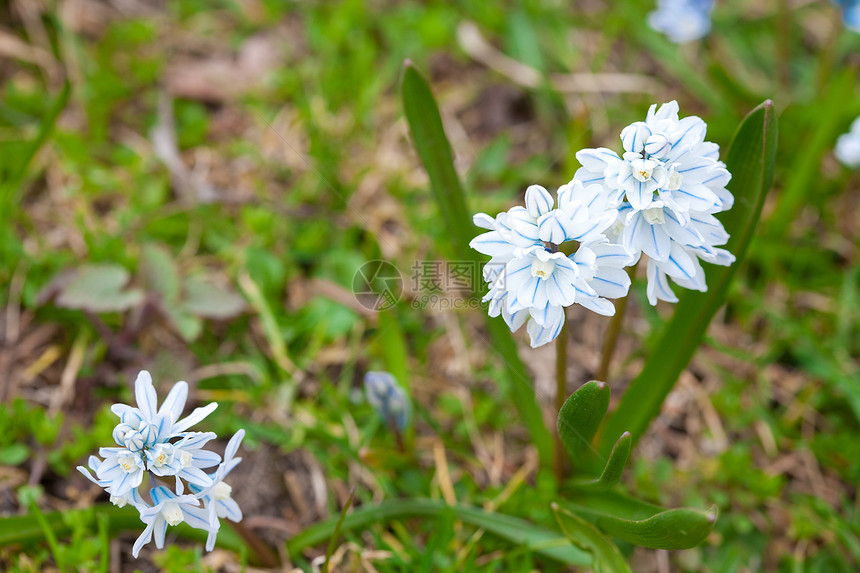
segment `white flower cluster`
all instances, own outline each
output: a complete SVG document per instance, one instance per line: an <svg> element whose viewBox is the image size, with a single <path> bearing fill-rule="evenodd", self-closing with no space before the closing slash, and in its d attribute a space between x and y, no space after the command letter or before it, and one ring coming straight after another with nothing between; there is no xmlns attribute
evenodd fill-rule
<svg viewBox="0 0 860 573"><path fill-rule="evenodd" d="M614 315L614 306L606 299L626 296L631 282L623 268L636 263L644 252L647 256L648 300L654 306L658 300L677 302L666 277L684 287L702 291L707 288L700 260L730 266L735 257L718 246L725 244L729 236L714 214L732 207L733 195L725 187L732 177L718 158L719 147L705 140L706 124L696 116L679 119L677 102L651 107L644 122L637 122L622 130L623 156L607 148L581 150L575 155L582 165L572 181L558 190L558 207L554 209L552 197L542 186L530 186L525 195L526 207L517 206L493 218L481 213L475 216L475 224L489 230L472 240L471 247L492 257L484 269L484 277L491 286L484 300L490 302L489 315L501 315L514 332L527 321L532 347L546 344L557 336L564 322L564 308L576 303L604 315ZM566 255L559 246L574 240L574 254Z"/></svg>
<svg viewBox="0 0 860 573"><path fill-rule="evenodd" d="M658 0L657 9L649 14L649 23L651 28L666 35L673 43L684 43L700 39L707 35L711 28L711 12L713 8L713 0Z"/></svg>
<svg viewBox="0 0 860 573"><path fill-rule="evenodd" d="M131 503L139 511L141 520L147 525L133 546L133 554L136 558L140 550L154 535L157 548L163 547L167 526L185 522L192 526L209 532L206 548L210 552L214 547L222 516L238 523L242 518L241 510L231 496L231 487L222 481L242 459L235 456L245 432L240 429L228 442L223 461L219 455L202 448L217 435L211 432L188 432L188 428L207 417L217 406L217 402L196 409L187 417L179 419L188 396L188 386L184 381L175 384L160 408L156 409L157 397L150 374L141 370L135 382L136 408L123 404L115 404L110 408L121 420L112 433L117 446L100 448L98 457L90 456L88 464L95 477L83 465L76 468L89 480L104 488L110 495L111 502L121 507ZM145 475L149 475L152 486L149 493L150 503L145 500L139 491ZM202 470L217 467L210 474Z"/></svg>
<svg viewBox="0 0 860 573"><path fill-rule="evenodd" d="M553 208L553 198L547 190L537 185L530 186L525 193L526 207L517 206L492 218L482 212L474 217L475 224L489 230L471 241L471 247L493 258L484 266L484 277L491 287L483 301L490 301L489 314L502 317L514 332L526 323L532 347L542 346L557 337L565 321L564 307L577 303L603 315L614 315L614 306L606 298L617 298L627 295L631 280L623 268L632 262L632 257L621 245L609 243L604 233L619 217L618 211L603 204L590 205L582 200L584 195L598 195L597 185L585 190L581 182L575 180L558 190L558 208ZM561 244L574 241L578 244L570 257L558 249Z"/></svg>

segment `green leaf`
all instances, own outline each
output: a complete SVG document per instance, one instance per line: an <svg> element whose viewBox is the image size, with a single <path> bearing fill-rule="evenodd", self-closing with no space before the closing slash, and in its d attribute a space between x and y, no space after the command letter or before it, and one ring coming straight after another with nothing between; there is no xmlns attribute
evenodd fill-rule
<svg viewBox="0 0 860 573"><path fill-rule="evenodd" d="M600 491L609 489L615 486L619 481L627 462L632 446L632 438L629 432L625 432L620 437L613 448L601 474L598 479L579 486L592 491Z"/></svg>
<svg viewBox="0 0 860 573"><path fill-rule="evenodd" d="M191 342L197 339L202 331L203 325L203 321L192 313L180 306L172 306L168 305L163 309L173 326L186 342Z"/></svg>
<svg viewBox="0 0 860 573"><path fill-rule="evenodd" d="M189 277L184 284L184 298L180 306L185 311L203 318L224 319L235 317L245 310L245 300L238 294L231 290L223 288L207 278L201 277Z"/></svg>
<svg viewBox="0 0 860 573"><path fill-rule="evenodd" d="M594 452L591 442L606 414L610 399L610 388L605 382L597 381L590 381L580 387L567 399L559 412L557 423L560 438L567 451L574 463L581 462L588 458L593 456Z"/></svg>
<svg viewBox="0 0 860 573"><path fill-rule="evenodd" d="M593 566L595 573L633 573L617 546L591 524L553 503L552 508L562 531L574 544L592 554L594 558Z"/></svg>
<svg viewBox="0 0 860 573"><path fill-rule="evenodd" d="M472 238L473 224L466 205L463 189L458 175L454 167L451 148L444 131L438 106L428 84L409 61L406 61L402 89L404 111L409 125L413 144L427 172L440 214L453 243L455 254L467 246Z"/></svg>
<svg viewBox="0 0 860 573"><path fill-rule="evenodd" d="M588 554L570 545L567 539L560 536L557 532L541 528L519 518L485 511L481 509L464 505L449 506L443 500L411 499L409 500L387 500L378 505L358 508L343 519L340 526L341 532L360 531L367 527L393 520L415 517L427 517L436 518L446 511L453 511L460 521L488 531L502 538L531 550L538 554L569 565L590 566L593 561ZM324 521L310 526L287 541L286 546L288 553L295 558L305 549L321 544L332 536L340 516L334 516Z"/></svg>
<svg viewBox="0 0 860 573"><path fill-rule="evenodd" d="M165 305L174 304L179 297L181 284L177 265L170 253L164 246L148 244L143 247L139 267L139 272L147 288L161 295Z"/></svg>
<svg viewBox="0 0 860 573"><path fill-rule="evenodd" d="M615 492L608 491L600 492L589 491L576 494L562 504L567 509L592 523L601 530L617 538L642 547L671 550L686 549L697 546L705 540L710 533L716 520L716 506L706 511L684 508L670 510Z"/></svg>
<svg viewBox="0 0 860 573"><path fill-rule="evenodd" d="M94 312L121 312L141 304L144 298L143 292L137 289L124 290L129 278L129 272L122 266L110 264L83 265L78 268L73 278L66 284L60 287L60 292L56 299L56 304L63 307Z"/></svg>
<svg viewBox="0 0 860 573"><path fill-rule="evenodd" d="M16 466L24 462L30 456L30 449L25 444L15 443L10 445L0 448L0 465L5 466Z"/></svg>
<svg viewBox="0 0 860 573"><path fill-rule="evenodd" d="M767 100L747 115L736 132L726 158L727 169L733 174L730 187L735 197L734 207L723 216L724 226L731 236L726 248L735 255L737 260L729 267L710 266L707 270L708 292L685 291L650 358L639 375L631 382L616 411L609 416L599 442L601 452L608 453L612 445L611 438L627 430L631 432L634 442L642 436L650 423L658 414L663 402L698 347L713 316L724 303L730 281L742 263L760 215L765 196L771 185L777 141L777 118L771 101Z"/></svg>
<svg viewBox="0 0 860 573"><path fill-rule="evenodd" d="M458 260L482 264L482 257L468 246L476 231L468 212L462 187L453 163L451 149L444 131L438 107L429 86L408 60L407 60L402 87L402 95L405 114L410 128L414 145L430 179L431 187L447 234L451 239L451 250ZM553 439L544 422L542 411L536 400L534 389L526 369L518 355L515 341L505 323L501 319L487 317L492 340L488 345L497 355L505 367L508 390L544 466L549 466L553 458Z"/></svg>

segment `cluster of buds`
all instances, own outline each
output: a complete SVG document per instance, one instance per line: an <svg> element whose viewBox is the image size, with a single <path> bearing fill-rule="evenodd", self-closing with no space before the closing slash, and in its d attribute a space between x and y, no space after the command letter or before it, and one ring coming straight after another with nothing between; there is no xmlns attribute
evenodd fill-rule
<svg viewBox="0 0 860 573"><path fill-rule="evenodd" d="M136 407L116 403L110 408L121 420L112 433L118 447L99 448L100 457L90 456L88 464L95 477L83 465L76 468L88 479L106 490L112 503L121 507L130 504L136 508L146 526L133 547L133 554L136 558L140 549L154 537L158 549L163 547L167 526L185 523L208 532L207 552L214 548L221 517L237 522L242 519L241 510L231 496L231 487L222 481L242 459L235 456L245 432L240 429L229 441L223 458L214 452L202 448L218 436L211 432L189 432L189 428L206 417L217 407L217 402L196 409L187 417L180 419L188 394L188 384L181 381L175 384L161 406L157 409L157 395L149 373L141 370L135 382ZM147 475L150 483L149 502L140 492Z"/></svg>

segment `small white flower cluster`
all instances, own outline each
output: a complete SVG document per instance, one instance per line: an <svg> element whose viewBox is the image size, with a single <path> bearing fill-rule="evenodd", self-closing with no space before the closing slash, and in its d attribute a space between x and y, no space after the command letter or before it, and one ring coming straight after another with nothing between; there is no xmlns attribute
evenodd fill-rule
<svg viewBox="0 0 860 573"><path fill-rule="evenodd" d="M834 152L838 160L847 167L852 168L856 168L860 167L860 118L857 118L852 124L849 132L839 136Z"/></svg>
<svg viewBox="0 0 860 573"><path fill-rule="evenodd" d="M657 9L649 14L649 23L652 29L666 35L673 43L685 43L700 39L707 35L711 28L711 12L713 8L713 0L658 0Z"/></svg>
<svg viewBox="0 0 860 573"><path fill-rule="evenodd" d="M631 282L623 268L636 263L644 252L647 256L648 300L654 306L658 300L677 302L666 277L684 287L705 292L707 287L700 260L728 266L735 260L731 253L718 247L728 241L728 234L714 214L732 207L733 195L725 187L732 177L718 158L719 147L705 140L706 124L696 116L679 119L677 102L651 107L644 122L637 122L622 130L623 156L607 148L581 150L575 155L582 165L572 181L558 190L558 207L554 209L551 195L541 186L530 186L525 195L526 207L517 206L493 218L481 213L475 216L475 224L489 230L472 240L471 247L492 257L484 269L484 277L491 286L486 297L491 317L501 315L514 332L527 321L532 347L544 345L558 336L564 321L564 308L576 303L604 315L614 315L614 306L606 299L626 296ZM567 241L576 241L575 252L568 256L559 247Z"/></svg>
<svg viewBox="0 0 860 573"><path fill-rule="evenodd" d="M202 448L217 435L211 432L188 432L188 428L207 417L217 406L217 402L196 409L187 417L179 419L188 396L188 386L184 381L175 384L160 408L156 409L157 397L150 374L141 370L135 382L136 408L123 404L115 404L110 408L121 420L112 433L118 447L100 447L99 456L89 456L88 464L95 477L83 465L76 468L89 480L104 488L110 495L111 502L121 507L131 503L138 511L146 527L134 544L133 554L136 558L140 550L154 535L157 548L163 547L167 526L185 522L192 526L209 532L206 548L210 552L214 547L221 517L237 522L242 519L241 510L231 496L231 487L222 481L242 459L235 456L245 432L240 429L228 442L223 461L218 454ZM149 475L152 487L149 492L150 504L139 493L145 474ZM202 470L216 466L210 474ZM160 479L164 484L156 485Z"/></svg>

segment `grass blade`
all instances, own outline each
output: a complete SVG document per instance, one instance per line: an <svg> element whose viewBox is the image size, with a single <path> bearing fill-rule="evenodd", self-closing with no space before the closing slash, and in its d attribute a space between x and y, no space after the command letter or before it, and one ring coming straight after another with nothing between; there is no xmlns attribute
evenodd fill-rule
<svg viewBox="0 0 860 573"><path fill-rule="evenodd" d="M326 553L325 560L322 567L322 573L328 573L329 562L335 548L337 540L340 535L343 522L346 515L354 500L356 490L353 488L341 512L338 520L336 524L329 542Z"/></svg>
<svg viewBox="0 0 860 573"><path fill-rule="evenodd" d="M375 506L358 508L342 519L340 527L342 532L361 530L372 525L392 520L415 517L439 517L444 511L453 511L458 519L475 527L481 528L513 543L524 546L538 554L569 565L590 566L592 562L590 555L570 545L567 539L557 532L539 527L521 519L505 515L487 512L478 508L460 505L450 506L441 500L419 499L389 500ZM330 537L340 517L333 517L309 527L289 540L286 545L288 553L295 558L304 549L318 545Z"/></svg>
<svg viewBox="0 0 860 573"><path fill-rule="evenodd" d="M45 114L36 137L28 146L17 168L3 185L0 185L0 209L5 208L11 199L14 204L15 201L13 194L18 192L25 179L30 164L39 151L51 137L57 120L59 116L65 108L71 93L71 86L66 80L59 95Z"/></svg>
<svg viewBox="0 0 860 573"><path fill-rule="evenodd" d="M445 134L437 104L427 83L414 67L407 60L402 85L403 105L415 148L428 174L435 199L448 236L451 238L451 253L462 261L470 261L480 265L482 259L479 254L468 247L476 229L469 214L460 180L454 167L450 145ZM503 361L509 382L509 389L519 414L531 437L531 442L537 447L541 463L549 467L553 458L553 441L535 397L534 389L524 365L518 356L516 345L509 330L502 320L487 317L492 340L492 348Z"/></svg>
<svg viewBox="0 0 860 573"><path fill-rule="evenodd" d="M741 264L759 218L765 197L772 181L777 139L777 118L771 101L767 100L748 114L737 130L726 158L727 167L732 174L731 187L735 197L735 204L722 220L731 237L726 248L736 256L736 262L729 267L712 267L708 269L708 292L687 291L682 296L651 357L646 363L641 373L631 382L616 411L609 416L599 441L599 450L607 454L612 447L614 437L630 430L634 443L642 436L653 418L657 416L664 400L698 347L713 316L724 302L730 281Z"/></svg>
<svg viewBox="0 0 860 573"><path fill-rule="evenodd" d="M100 504L91 508L41 514L56 540L70 534L72 519L64 520L62 514L95 512L96 520L103 516L108 517L107 530L111 535L124 531L142 531L144 526L140 519L139 512L130 507L119 508L111 504ZM50 535L42 530L38 515L28 514L0 518L0 547L11 545L26 545L41 542L47 538L50 542ZM243 543L231 529L221 528L217 540L217 546L238 552L244 547ZM208 535L206 531L192 528L185 523L170 528L171 532L183 538L204 543Z"/></svg>

